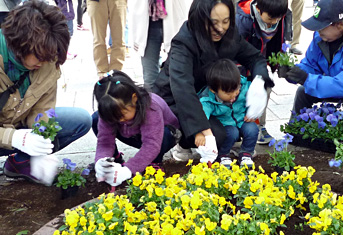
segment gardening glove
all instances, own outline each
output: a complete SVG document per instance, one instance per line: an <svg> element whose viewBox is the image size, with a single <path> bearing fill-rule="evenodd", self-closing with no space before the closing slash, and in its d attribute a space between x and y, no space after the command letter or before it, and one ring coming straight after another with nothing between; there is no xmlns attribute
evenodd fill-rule
<svg viewBox="0 0 343 235"><path fill-rule="evenodd" d="M53 154L49 154L51 155L41 156L31 156L30 161L31 175L38 179L40 181L44 184L48 186L51 186L55 177L57 173L58 163L58 158Z"/></svg>
<svg viewBox="0 0 343 235"><path fill-rule="evenodd" d="M107 157L106 158L102 158L97 161L95 165L95 167L96 177L98 182L104 181L107 179L105 178L106 174L114 174L114 167L118 165L121 166L119 163L117 163L106 160L111 158Z"/></svg>
<svg viewBox="0 0 343 235"><path fill-rule="evenodd" d="M43 139L45 138L34 133L31 133L33 129L18 129L20 130L16 130L13 134L12 141L12 146L17 149L21 151L26 153L31 156L45 156L51 153L52 153L52 148L55 146L52 144L50 139Z"/></svg>
<svg viewBox="0 0 343 235"><path fill-rule="evenodd" d="M265 88L264 89L265 82L260 75L257 75L252 82L246 95L246 103L247 111L246 115L248 119L256 119L260 117L262 115L267 104L267 92Z"/></svg>
<svg viewBox="0 0 343 235"><path fill-rule="evenodd" d="M201 157L200 162L206 162L210 161L212 163L216 160L218 153L217 145L216 144L216 140L214 136L212 135L207 135L209 136L205 136L205 146L199 146L196 151L200 154Z"/></svg>
<svg viewBox="0 0 343 235"><path fill-rule="evenodd" d="M307 78L308 74L299 67L298 66L294 66L291 70L286 73L286 77L285 77L288 82L293 83L298 83L302 85L304 84Z"/></svg>
<svg viewBox="0 0 343 235"><path fill-rule="evenodd" d="M129 168L124 166L124 167L119 164L119 166L112 167L114 168L114 173L112 173L112 172L105 175L106 180L104 181L107 183L111 185L112 186L117 186L121 184L132 177L132 173L130 169Z"/></svg>

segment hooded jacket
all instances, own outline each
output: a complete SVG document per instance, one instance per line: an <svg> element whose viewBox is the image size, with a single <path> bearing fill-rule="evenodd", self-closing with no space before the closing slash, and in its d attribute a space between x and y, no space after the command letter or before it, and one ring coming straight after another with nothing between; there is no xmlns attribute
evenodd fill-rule
<svg viewBox="0 0 343 235"><path fill-rule="evenodd" d="M296 65L308 73L307 79L304 84L306 94L319 98L343 98L343 44L341 44L337 51L336 51L330 64L330 58L329 43L323 41L320 36L318 32L314 32L313 39L309 47L306 52L305 56L300 63Z"/></svg>
<svg viewBox="0 0 343 235"><path fill-rule="evenodd" d="M252 4L256 4L256 0L240 0L237 5L236 21L236 25L239 32L244 38L256 48L262 52L264 50L263 46L262 35L261 30L253 12L252 8ZM273 38L266 44L266 58L270 57L272 52L276 53L282 50L282 44L286 41L292 41L292 13L288 8L286 15L282 17L278 25L277 31Z"/></svg>
<svg viewBox="0 0 343 235"><path fill-rule="evenodd" d="M209 122L203 111L202 106L197 95L200 90L207 86L205 75L207 67L213 62L221 58L228 58L241 64L250 70L253 77L260 75L266 79L268 88L274 85L270 79L268 73L265 59L260 52L240 36L237 30L234 30L232 40L228 42L222 39L221 45L218 45L217 53L205 53L199 46L196 39L193 34L189 29L186 21L182 26L180 30L172 40L171 47L168 57L155 83L154 92L164 99L178 117L183 132L187 138L202 131L210 128Z"/></svg>
<svg viewBox="0 0 343 235"><path fill-rule="evenodd" d="M215 95L208 87L203 91L199 94L201 104L202 102L204 112L207 118L209 119L211 115L216 117L224 126L235 126L241 128L244 122L244 118L246 114L246 94L248 90L251 83L250 81L247 81L247 78L242 76L241 79L241 87L240 92L236 99L233 103L224 103L217 100Z"/></svg>

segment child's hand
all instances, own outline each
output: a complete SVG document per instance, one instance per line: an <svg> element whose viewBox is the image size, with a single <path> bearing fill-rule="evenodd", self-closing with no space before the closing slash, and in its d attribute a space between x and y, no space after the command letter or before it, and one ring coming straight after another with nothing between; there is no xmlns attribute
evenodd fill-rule
<svg viewBox="0 0 343 235"><path fill-rule="evenodd" d="M255 122L256 119L250 118L249 119L246 115L244 118L245 123L246 122Z"/></svg>
<svg viewBox="0 0 343 235"><path fill-rule="evenodd" d="M200 132L196 134L195 139L195 144L197 147L201 146L205 146L206 141L205 139L205 135Z"/></svg>

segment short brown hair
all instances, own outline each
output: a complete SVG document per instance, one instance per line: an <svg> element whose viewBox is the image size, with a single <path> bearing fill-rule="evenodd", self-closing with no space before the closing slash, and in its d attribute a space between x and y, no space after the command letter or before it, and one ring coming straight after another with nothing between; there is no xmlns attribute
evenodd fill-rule
<svg viewBox="0 0 343 235"><path fill-rule="evenodd" d="M1 27L2 31L7 43L7 47L13 52L17 60L21 62L30 54L34 54L40 62L55 62L57 68L65 62L70 39L66 18L62 13L58 7L49 5L42 1L34 0L30 0L23 3L23 5L17 7L12 10L6 18Z"/></svg>

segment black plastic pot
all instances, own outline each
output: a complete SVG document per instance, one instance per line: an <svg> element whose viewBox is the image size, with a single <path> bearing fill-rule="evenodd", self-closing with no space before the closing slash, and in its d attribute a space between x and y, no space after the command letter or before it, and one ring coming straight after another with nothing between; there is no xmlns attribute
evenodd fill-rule
<svg viewBox="0 0 343 235"><path fill-rule="evenodd" d="M278 69L277 73L279 77L280 78L284 78L286 77L286 73L290 70L290 67L288 66L282 65L284 66L279 66Z"/></svg>
<svg viewBox="0 0 343 235"><path fill-rule="evenodd" d="M285 171L287 170L283 167L275 166L275 170L278 174L280 177L282 175L284 171ZM293 167L291 167L289 172L293 170Z"/></svg>
<svg viewBox="0 0 343 235"><path fill-rule="evenodd" d="M63 200L67 198L72 197L76 195L79 189L79 186L72 186L74 187L69 187L66 189L61 188L61 199Z"/></svg>

